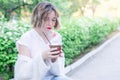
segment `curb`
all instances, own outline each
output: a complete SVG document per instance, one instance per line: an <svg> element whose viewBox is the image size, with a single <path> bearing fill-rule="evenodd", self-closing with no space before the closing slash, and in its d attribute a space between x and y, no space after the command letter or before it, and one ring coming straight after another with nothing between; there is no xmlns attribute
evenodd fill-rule
<svg viewBox="0 0 120 80"><path fill-rule="evenodd" d="M72 64L67 66L65 69L65 73L67 74L69 72L73 70L79 66L83 63L88 59L94 55L98 53L96 52L98 52L102 49L108 44L112 41L115 40L119 35L120 37L120 33L119 31L116 35L109 39L100 46L94 50L88 53L83 57Z"/></svg>

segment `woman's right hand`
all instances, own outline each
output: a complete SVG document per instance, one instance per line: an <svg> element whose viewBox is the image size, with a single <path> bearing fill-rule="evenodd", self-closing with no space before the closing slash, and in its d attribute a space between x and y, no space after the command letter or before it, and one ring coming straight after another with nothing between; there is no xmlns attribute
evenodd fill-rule
<svg viewBox="0 0 120 80"><path fill-rule="evenodd" d="M59 53L61 53L61 51L59 50L56 49L58 48L50 48L50 49L43 52L42 56L44 60L49 59L47 58L53 59L57 59L59 57Z"/></svg>

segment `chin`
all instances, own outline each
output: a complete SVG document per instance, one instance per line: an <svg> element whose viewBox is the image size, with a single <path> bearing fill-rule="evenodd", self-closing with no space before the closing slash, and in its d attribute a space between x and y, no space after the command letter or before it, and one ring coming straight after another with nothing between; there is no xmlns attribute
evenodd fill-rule
<svg viewBox="0 0 120 80"><path fill-rule="evenodd" d="M51 30L46 30L45 33L50 34L54 31Z"/></svg>

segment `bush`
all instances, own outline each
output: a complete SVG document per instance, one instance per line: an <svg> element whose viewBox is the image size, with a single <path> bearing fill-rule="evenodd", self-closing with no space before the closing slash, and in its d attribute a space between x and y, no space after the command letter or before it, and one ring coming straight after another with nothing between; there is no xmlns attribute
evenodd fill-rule
<svg viewBox="0 0 120 80"><path fill-rule="evenodd" d="M68 65L72 63L74 61L72 60L78 57L76 56L80 56L83 52L84 54L85 49L86 49L92 46L96 45L106 38L106 36L115 30L116 30L116 29L120 23L118 19L113 20L104 18L91 18L81 17L80 19L76 18L78 19L74 19L67 21L66 19L63 23L65 27L63 27L60 31L61 35L62 33L63 41L63 47L65 54L66 61L66 65Z"/></svg>
<svg viewBox="0 0 120 80"><path fill-rule="evenodd" d="M66 62L65 62L67 66L73 62L73 59L82 54L86 48L90 47L97 44L104 39L105 39L105 37L117 28L118 24L120 24L120 20L118 23L118 20L111 20L103 18L104 19L98 18L87 18L83 17L79 19L71 19L69 22L68 20L64 20L64 22L62 22L63 26L60 31L59 31L63 38L63 49L65 53ZM29 23L26 23L18 21L16 24L12 24L11 22L6 22L5 20L1 20L0 23L0 31L1 29L0 36L0 72L5 79L8 80L8 79L13 77L13 72L14 64L16 60L17 54L17 50L15 46L15 43L18 38L25 32L29 30L31 26L30 25Z"/></svg>
<svg viewBox="0 0 120 80"><path fill-rule="evenodd" d="M4 76L5 80L7 80L12 77L13 77L13 72L15 71L13 71L15 60L16 62L17 55L17 51L15 43L16 41L20 36L22 34L29 28L28 25L24 25L24 23L19 22L18 21L16 25L11 23L7 23L6 21L1 21L0 24L0 31L1 29L0 35L1 33L0 38L0 73Z"/></svg>

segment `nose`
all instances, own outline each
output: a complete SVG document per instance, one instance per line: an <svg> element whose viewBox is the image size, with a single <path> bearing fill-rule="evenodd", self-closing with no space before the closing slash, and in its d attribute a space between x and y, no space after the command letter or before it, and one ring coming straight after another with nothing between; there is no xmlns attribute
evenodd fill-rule
<svg viewBox="0 0 120 80"><path fill-rule="evenodd" d="M52 26L53 24L51 20L49 20L48 23L49 26Z"/></svg>

